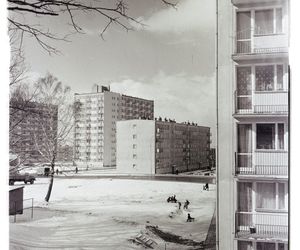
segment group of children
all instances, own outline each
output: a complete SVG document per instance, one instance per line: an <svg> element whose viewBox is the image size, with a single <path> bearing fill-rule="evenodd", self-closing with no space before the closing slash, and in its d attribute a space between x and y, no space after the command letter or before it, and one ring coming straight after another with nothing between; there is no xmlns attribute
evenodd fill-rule
<svg viewBox="0 0 300 250"><path fill-rule="evenodd" d="M176 199L176 195L174 195L169 197L168 196L167 202L170 203L168 202L174 203L178 203L178 208L180 211L182 203ZM196 219L192 217L191 217L190 213L188 213L187 216L187 222L192 222ZM183 209L187 210L190 203L187 199L184 204ZM209 185L207 182L204 186L203 184L203 190L209 191Z"/></svg>
<svg viewBox="0 0 300 250"><path fill-rule="evenodd" d="M168 197L167 202L178 203L178 208L180 211L182 203L179 201L177 201L176 196L175 194L174 196L172 196ZM188 213L187 220L187 222L191 222L195 220L195 218L191 217L190 213ZM190 203L187 199L184 204L183 209L187 210Z"/></svg>

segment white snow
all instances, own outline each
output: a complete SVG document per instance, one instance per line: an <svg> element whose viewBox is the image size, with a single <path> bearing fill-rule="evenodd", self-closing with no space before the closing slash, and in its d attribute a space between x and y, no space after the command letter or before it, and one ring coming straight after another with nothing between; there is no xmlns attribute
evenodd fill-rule
<svg viewBox="0 0 300 250"><path fill-rule="evenodd" d="M147 233L149 237L156 241L159 245L154 249L165 249L165 242L158 237L151 234L145 229L145 225L156 225L162 230L195 241L204 241L215 207L215 186L210 184L210 191L202 191L202 184L174 182L138 180L96 179L55 179L50 201L48 204L44 200L48 187L48 179L40 178L32 185L24 185L24 199L34 198L34 218L30 220L30 209L26 210L24 214L17 217L17 222L13 224L11 215L10 232L10 249L42 249L46 248L65 249L141 249L144 247L136 245L128 240L140 233ZM173 203L167 203L165 199L174 194L183 204L186 198L191 202L188 211L178 209L178 205ZM191 247L167 242L166 249L192 249ZM188 212L195 218L195 222L191 223L186 222Z"/></svg>

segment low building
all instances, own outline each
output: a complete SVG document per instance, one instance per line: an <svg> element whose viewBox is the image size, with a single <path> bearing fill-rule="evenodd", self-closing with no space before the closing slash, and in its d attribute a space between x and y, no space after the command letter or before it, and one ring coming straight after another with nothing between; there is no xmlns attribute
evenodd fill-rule
<svg viewBox="0 0 300 250"><path fill-rule="evenodd" d="M165 174L185 172L209 168L210 136L210 128L197 125L193 123L177 123L172 120L128 120L117 122L117 171L123 173L150 174Z"/></svg>
<svg viewBox="0 0 300 250"><path fill-rule="evenodd" d="M9 215L23 214L23 190L24 186L21 186L17 187L9 187Z"/></svg>

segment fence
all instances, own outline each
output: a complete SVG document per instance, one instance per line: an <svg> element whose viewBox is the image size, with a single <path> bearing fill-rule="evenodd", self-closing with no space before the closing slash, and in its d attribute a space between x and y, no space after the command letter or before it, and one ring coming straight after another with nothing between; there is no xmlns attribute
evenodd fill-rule
<svg viewBox="0 0 300 250"><path fill-rule="evenodd" d="M263 94L258 92L252 95L238 95L236 90L234 94L235 98L235 114L272 114L287 115L289 110L288 109L288 96L287 92L278 92L276 91L264 93Z"/></svg>
<svg viewBox="0 0 300 250"><path fill-rule="evenodd" d="M244 153L236 153L236 174L251 175L266 175L287 176L288 174L288 152L274 151L273 152L263 151L264 152Z"/></svg>
<svg viewBox="0 0 300 250"><path fill-rule="evenodd" d="M259 236L271 236L282 238L288 238L288 214L263 213L243 212L236 212L235 220L236 224L236 237L241 237L248 234L255 234Z"/></svg>
<svg viewBox="0 0 300 250"><path fill-rule="evenodd" d="M16 201L13 203L12 209L14 209L13 216L13 222L16 222L17 220L17 215L18 217L18 218L22 218L22 220L29 218L33 219L33 207L34 199L32 198L28 198L30 199L27 199ZM23 203L23 208L22 206L20 203Z"/></svg>

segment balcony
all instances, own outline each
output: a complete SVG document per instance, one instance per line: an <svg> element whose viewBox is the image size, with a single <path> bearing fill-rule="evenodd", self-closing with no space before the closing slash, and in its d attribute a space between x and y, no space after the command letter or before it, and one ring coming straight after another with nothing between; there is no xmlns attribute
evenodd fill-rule
<svg viewBox="0 0 300 250"><path fill-rule="evenodd" d="M288 48L288 35L284 33L264 34L254 34L254 29L246 29L248 30L237 31L235 38L235 51L233 55L233 60L242 60L259 58L267 56L270 57L287 56Z"/></svg>
<svg viewBox="0 0 300 250"><path fill-rule="evenodd" d="M269 115L288 116L288 91L254 91L252 95L237 95L237 92L235 92L235 116L242 115Z"/></svg>
<svg viewBox="0 0 300 250"><path fill-rule="evenodd" d="M235 216L236 234L236 238L260 238L264 237L267 238L271 238L288 239L288 213L264 213L242 212L236 212Z"/></svg>
<svg viewBox="0 0 300 250"><path fill-rule="evenodd" d="M236 153L236 175L245 175L250 176L248 175L263 176L273 176L288 177L288 152L284 151L267 150L263 151L257 151L253 153Z"/></svg>

